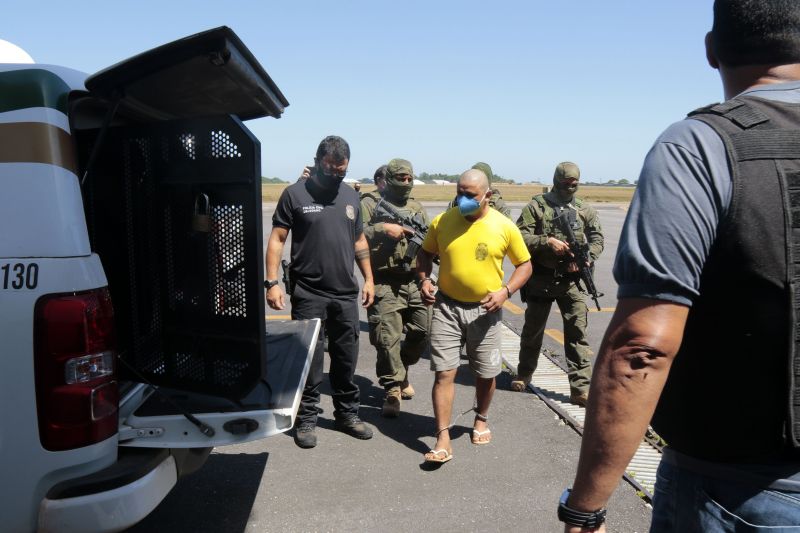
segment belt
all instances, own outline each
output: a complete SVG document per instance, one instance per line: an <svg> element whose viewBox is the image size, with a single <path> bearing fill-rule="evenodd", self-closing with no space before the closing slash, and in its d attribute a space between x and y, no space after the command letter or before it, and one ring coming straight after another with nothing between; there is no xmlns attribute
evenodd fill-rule
<svg viewBox="0 0 800 533"><path fill-rule="evenodd" d="M458 300L454 298L450 297L444 293L440 290L437 291L437 297L441 297L445 301L449 303L457 305L463 307L476 307L482 304L479 302L466 302Z"/></svg>
<svg viewBox="0 0 800 533"><path fill-rule="evenodd" d="M416 281L416 273L412 271L413 272L399 272L395 273L383 272L374 273L373 276L374 283L379 284L392 284L397 283L404 284Z"/></svg>

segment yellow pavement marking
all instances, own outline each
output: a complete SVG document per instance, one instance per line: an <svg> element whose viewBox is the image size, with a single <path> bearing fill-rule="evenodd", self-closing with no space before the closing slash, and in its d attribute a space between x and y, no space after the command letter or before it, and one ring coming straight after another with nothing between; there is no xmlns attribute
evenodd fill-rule
<svg viewBox="0 0 800 533"><path fill-rule="evenodd" d="M268 320L286 320L291 319L291 315L269 315L265 317Z"/></svg>
<svg viewBox="0 0 800 533"><path fill-rule="evenodd" d="M545 329L544 333L546 334L554 340L563 345L564 343L564 337L562 332L558 330L552 329Z"/></svg>
<svg viewBox="0 0 800 533"><path fill-rule="evenodd" d="M515 314L524 314L524 309L520 307L508 300L506 300L503 305L504 308Z"/></svg>

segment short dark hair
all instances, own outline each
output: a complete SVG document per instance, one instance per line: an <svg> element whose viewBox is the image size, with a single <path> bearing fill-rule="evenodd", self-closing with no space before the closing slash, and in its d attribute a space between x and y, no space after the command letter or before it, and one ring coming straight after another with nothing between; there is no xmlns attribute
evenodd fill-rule
<svg viewBox="0 0 800 533"><path fill-rule="evenodd" d="M350 159L350 149L348 144L342 137L331 135L324 138L320 143L317 150L316 155L317 160L321 161L325 156L330 155L332 159L338 162Z"/></svg>
<svg viewBox="0 0 800 533"><path fill-rule="evenodd" d="M715 56L723 65L731 67L747 65L780 64L800 63L800 3L796 0L714 0L714 21L711 33Z"/></svg>
<svg viewBox="0 0 800 533"><path fill-rule="evenodd" d="M374 183L378 184L377 183L379 179L383 179L384 181L387 179L387 175L388 165L384 164L377 168L374 174L373 179Z"/></svg>

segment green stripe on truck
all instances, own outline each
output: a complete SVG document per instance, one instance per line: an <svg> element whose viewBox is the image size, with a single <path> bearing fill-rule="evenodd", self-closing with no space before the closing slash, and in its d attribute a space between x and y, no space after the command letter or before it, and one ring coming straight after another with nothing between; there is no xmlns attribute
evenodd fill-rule
<svg viewBox="0 0 800 533"><path fill-rule="evenodd" d="M54 73L40 69L24 69L0 72L0 112L37 107L44 107L53 108L67 115L67 98L70 91L69 85Z"/></svg>

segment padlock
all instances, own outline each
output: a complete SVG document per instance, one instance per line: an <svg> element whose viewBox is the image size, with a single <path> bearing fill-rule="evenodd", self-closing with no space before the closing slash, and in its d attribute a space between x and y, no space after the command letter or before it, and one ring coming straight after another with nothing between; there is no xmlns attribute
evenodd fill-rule
<svg viewBox="0 0 800 533"><path fill-rule="evenodd" d="M212 226L210 206L210 201L208 195L204 193L199 193L195 198L192 222L192 227L193 231L203 233L210 233Z"/></svg>

